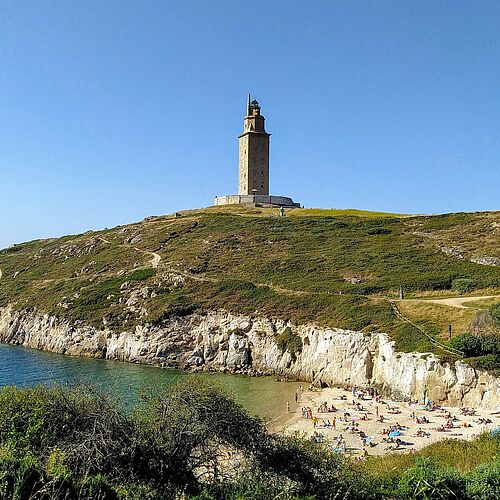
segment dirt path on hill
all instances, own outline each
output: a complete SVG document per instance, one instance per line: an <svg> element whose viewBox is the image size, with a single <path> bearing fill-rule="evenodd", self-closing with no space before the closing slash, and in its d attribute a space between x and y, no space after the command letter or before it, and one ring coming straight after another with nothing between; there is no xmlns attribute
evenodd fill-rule
<svg viewBox="0 0 500 500"><path fill-rule="evenodd" d="M463 304L470 302L474 302L480 300L496 298L500 299L500 295L494 295L490 296L486 296L466 297L454 297L452 298L421 300L423 302L428 302L432 303L445 305L453 307L465 309L469 307Z"/></svg>
<svg viewBox="0 0 500 500"><path fill-rule="evenodd" d="M158 253L154 252L150 252L151 256L152 254L152 259L151 264L153 268L157 269L159 264L161 260L161 256Z"/></svg>
<svg viewBox="0 0 500 500"><path fill-rule="evenodd" d="M221 281L221 279L204 276L201 276L189 273L189 272L174 268L170 263L166 263L168 267L164 268L169 272L173 273L198 282L202 282L217 283ZM250 282L254 285L258 287L266 287L271 289L277 292L290 295L301 296L311 294L318 294L318 292L287 289L282 287L265 283L260 283Z"/></svg>
<svg viewBox="0 0 500 500"><path fill-rule="evenodd" d="M152 258L150 264L152 268L157 269L160 262L162 258L161 257L158 253L151 251L143 250L136 247L133 248L140 253L144 253L150 255Z"/></svg>

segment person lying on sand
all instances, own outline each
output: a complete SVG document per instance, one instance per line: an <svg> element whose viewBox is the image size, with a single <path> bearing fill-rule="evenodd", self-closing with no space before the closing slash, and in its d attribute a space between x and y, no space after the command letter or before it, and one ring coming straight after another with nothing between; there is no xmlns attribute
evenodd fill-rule
<svg viewBox="0 0 500 500"><path fill-rule="evenodd" d="M387 413L392 414L401 414L401 411L399 409L395 408L394 409L388 410Z"/></svg>
<svg viewBox="0 0 500 500"><path fill-rule="evenodd" d="M416 433L415 437L430 437L430 433L423 430L424 429L419 428Z"/></svg>
<svg viewBox="0 0 500 500"><path fill-rule="evenodd" d="M416 419L415 419L417 424L427 424L431 422L424 416L425 417L418 418L420 417L416 417Z"/></svg>
<svg viewBox="0 0 500 500"><path fill-rule="evenodd" d="M479 418L476 422L480 424L491 424L492 422L492 420L491 419Z"/></svg>
<svg viewBox="0 0 500 500"><path fill-rule="evenodd" d="M460 412L462 415L469 416L474 416L475 414L475 409L473 408L463 407L465 408L460 408Z"/></svg>

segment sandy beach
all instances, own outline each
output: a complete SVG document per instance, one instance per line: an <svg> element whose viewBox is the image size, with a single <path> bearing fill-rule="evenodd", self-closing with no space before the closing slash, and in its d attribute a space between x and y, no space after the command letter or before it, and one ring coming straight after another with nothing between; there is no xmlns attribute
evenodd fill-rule
<svg viewBox="0 0 500 500"><path fill-rule="evenodd" d="M369 455L379 455L391 452L406 453L418 450L434 442L447 438L464 439L472 439L486 430L494 429L500 425L500 412L450 407L434 407L419 403L411 403L373 397L366 392L358 389L348 391L340 388L311 389L305 383L297 392L297 403L294 399L289 402L290 412L285 408L288 418L278 425L282 431L288 434L298 432L311 439L325 442L338 451L357 457Z"/></svg>

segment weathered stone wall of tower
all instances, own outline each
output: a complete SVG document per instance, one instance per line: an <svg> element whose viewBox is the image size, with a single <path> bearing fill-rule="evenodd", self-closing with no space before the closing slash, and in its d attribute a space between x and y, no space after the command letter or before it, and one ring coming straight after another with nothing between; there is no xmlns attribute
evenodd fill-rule
<svg viewBox="0 0 500 500"><path fill-rule="evenodd" d="M262 133L248 132L239 137L239 162L238 191L240 195L254 194L263 195L269 195L269 138L268 134Z"/></svg>
<svg viewBox="0 0 500 500"><path fill-rule="evenodd" d="M244 128L243 132L239 137L239 153L238 186L239 195L269 195L269 135L265 130L265 119L260 112L261 108L257 100L251 101L248 95L247 114L244 120Z"/></svg>

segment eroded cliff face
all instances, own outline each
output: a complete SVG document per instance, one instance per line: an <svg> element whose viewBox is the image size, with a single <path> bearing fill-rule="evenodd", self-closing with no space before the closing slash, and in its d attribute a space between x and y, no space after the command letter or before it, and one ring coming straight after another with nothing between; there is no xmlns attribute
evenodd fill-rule
<svg viewBox="0 0 500 500"><path fill-rule="evenodd" d="M380 333L368 335L351 331L319 328L313 325L292 325L280 320L265 318L254 318L218 311L171 319L158 326L146 324L129 331L114 333L109 330L73 325L67 321L30 311L14 311L11 307L0 308L0 341L69 355L113 359L132 362L191 369L201 369L259 374L283 374L303 380L329 385L377 387L385 394L404 399L430 399L446 405L457 405L496 410L500 408L500 380L484 372L478 371L459 361L451 365L428 353L398 353L386 334ZM302 339L302 351L293 355L276 346L275 336L287 330Z"/></svg>

